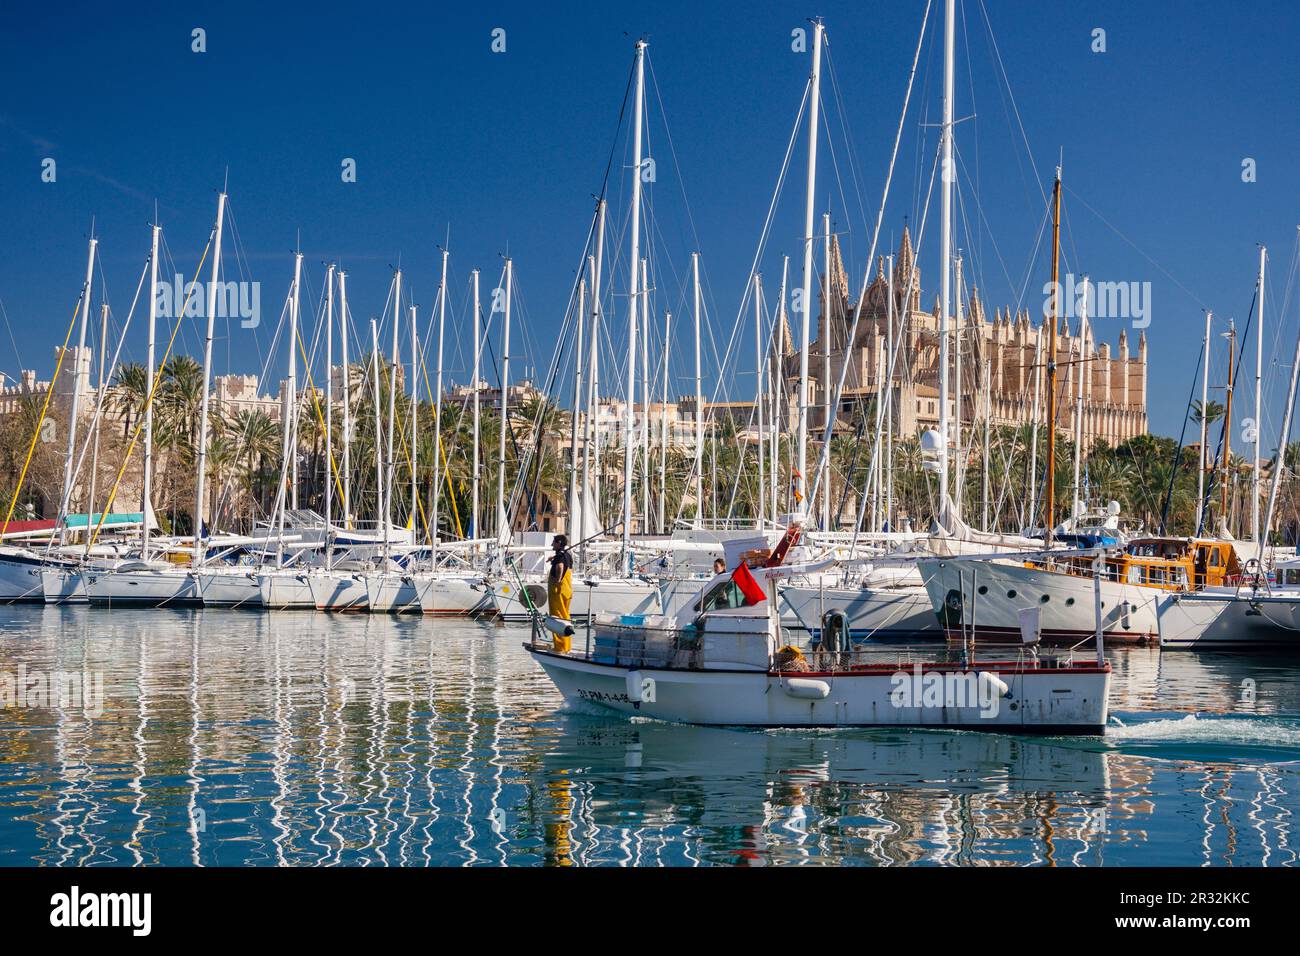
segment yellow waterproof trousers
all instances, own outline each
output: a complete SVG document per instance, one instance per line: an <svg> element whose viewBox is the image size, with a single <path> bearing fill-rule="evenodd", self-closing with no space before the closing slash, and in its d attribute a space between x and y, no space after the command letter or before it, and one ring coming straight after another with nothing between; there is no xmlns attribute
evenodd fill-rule
<svg viewBox="0 0 1300 956"><path fill-rule="evenodd" d="M548 581L548 613L552 616L566 620L571 620L570 611L570 603L572 596L571 570L566 569L562 577L558 582Z"/></svg>

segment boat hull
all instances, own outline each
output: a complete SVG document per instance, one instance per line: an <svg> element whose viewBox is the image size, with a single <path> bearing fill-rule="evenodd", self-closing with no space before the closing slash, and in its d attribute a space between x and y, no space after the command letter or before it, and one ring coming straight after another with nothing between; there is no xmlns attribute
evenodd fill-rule
<svg viewBox="0 0 1300 956"><path fill-rule="evenodd" d="M262 607L274 610L299 609L309 609L314 610L316 606L309 582L309 575L305 572L272 571L260 574L258 578Z"/></svg>
<svg viewBox="0 0 1300 956"><path fill-rule="evenodd" d="M366 577L368 609L373 613L422 613L419 591L411 576L394 574L375 574Z"/></svg>
<svg viewBox="0 0 1300 956"><path fill-rule="evenodd" d="M1239 594L1234 591L1171 593L1159 602L1158 613L1161 649L1242 649L1258 647L1276 647L1300 648L1300 592L1251 595L1248 591Z"/></svg>
<svg viewBox="0 0 1300 956"><path fill-rule="evenodd" d="M40 556L14 548L5 548L0 555L0 604L11 603L44 602L44 593L42 571L49 566Z"/></svg>
<svg viewBox="0 0 1300 956"><path fill-rule="evenodd" d="M88 604L83 571L78 568L51 567L44 569L41 573L42 592L44 603L53 605L72 604Z"/></svg>
<svg viewBox="0 0 1300 956"><path fill-rule="evenodd" d="M87 571L84 575L86 595L90 604L100 606L169 607L200 606L203 601L195 576L187 570L141 570Z"/></svg>
<svg viewBox="0 0 1300 956"><path fill-rule="evenodd" d="M443 616L464 616L480 612L491 605L491 594L482 578L451 575L434 575L425 577L417 577L415 581L420 607L424 614Z"/></svg>
<svg viewBox="0 0 1300 956"><path fill-rule="evenodd" d="M525 645L567 701L625 714L699 725L781 727L912 727L1018 733L1101 735L1108 719L1109 665L1032 669L1016 662L986 663L977 670L960 670L954 665L878 665L837 673L703 670L632 667L598 663L582 658ZM992 690L945 698L944 680L956 688L986 687ZM926 698L926 683L940 685L938 700Z"/></svg>
<svg viewBox="0 0 1300 956"><path fill-rule="evenodd" d="M1094 578L1046 570L1017 563L990 561L975 562L925 558L918 563L932 606L944 616L949 639L960 641L963 629L981 642L1021 644L1020 612L1036 607L1039 611L1040 638L1044 645L1072 645L1092 643L1096 632ZM1103 639L1112 644L1156 644L1160 638L1156 609L1157 599L1171 592L1112 580L1101 580Z"/></svg>
<svg viewBox="0 0 1300 956"><path fill-rule="evenodd" d="M215 607L253 609L262 607L262 595L258 572L251 570L245 571L205 570L200 573L199 586L204 607Z"/></svg>
<svg viewBox="0 0 1300 956"><path fill-rule="evenodd" d="M358 574L325 571L309 576L308 584L312 594L315 607L320 610L337 611L355 611L362 612L369 609L369 597L365 578Z"/></svg>

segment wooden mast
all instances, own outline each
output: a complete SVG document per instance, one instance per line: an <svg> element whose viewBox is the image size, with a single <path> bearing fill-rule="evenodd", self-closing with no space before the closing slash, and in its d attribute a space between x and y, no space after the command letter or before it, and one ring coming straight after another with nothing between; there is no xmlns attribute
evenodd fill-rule
<svg viewBox="0 0 1300 956"><path fill-rule="evenodd" d="M1051 547L1054 525L1054 515L1056 387L1056 362L1059 301L1060 297L1059 274L1061 185L1061 170L1058 165L1053 194L1053 220L1050 321L1047 357L1047 400L1046 413L1047 435L1047 466L1044 515L1045 545Z"/></svg>

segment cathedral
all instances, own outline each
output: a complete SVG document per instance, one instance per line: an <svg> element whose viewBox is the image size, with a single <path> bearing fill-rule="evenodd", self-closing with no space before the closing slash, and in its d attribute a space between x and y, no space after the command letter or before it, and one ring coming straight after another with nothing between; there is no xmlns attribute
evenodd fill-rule
<svg viewBox="0 0 1300 956"><path fill-rule="evenodd" d="M808 368L811 387L810 427L825 428L825 407L832 396L845 362L850 363L838 420L851 420L853 406L870 402L891 388L894 434L909 437L939 424L939 297L930 312L921 308L921 281L907 228L889 272L882 256L867 291L855 342L847 341L857 303L852 301L837 239L832 236L830 261L819 286L820 310ZM994 426L1015 426L1046 421L1046 353L1049 332L1044 321L1032 322L1029 310L996 309L991 321L975 286L968 297L955 304L950 326L956 345L950 347L950 416L967 428L988 416ZM1147 342L1140 332L1135 356L1131 355L1126 328L1120 331L1117 348L1100 341L1090 323L1081 362L1079 330L1062 317L1057 339L1057 430L1072 437L1077 424L1079 375L1083 375L1082 433L1085 450L1102 441L1112 446L1147 432L1146 392ZM778 363L788 396L797 396L799 365L798 345L787 323L781 331ZM895 334L902 336L895 367L889 375L892 311Z"/></svg>

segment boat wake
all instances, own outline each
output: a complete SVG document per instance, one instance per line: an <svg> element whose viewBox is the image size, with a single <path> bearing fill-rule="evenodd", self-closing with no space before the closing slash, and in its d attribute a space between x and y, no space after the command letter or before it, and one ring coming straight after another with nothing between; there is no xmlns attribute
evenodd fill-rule
<svg viewBox="0 0 1300 956"><path fill-rule="evenodd" d="M1175 716L1127 714L1105 731L1105 743L1113 749L1168 759L1217 760L1235 762L1281 762L1300 761L1300 717L1257 717L1236 715L1226 716L1191 714Z"/></svg>

